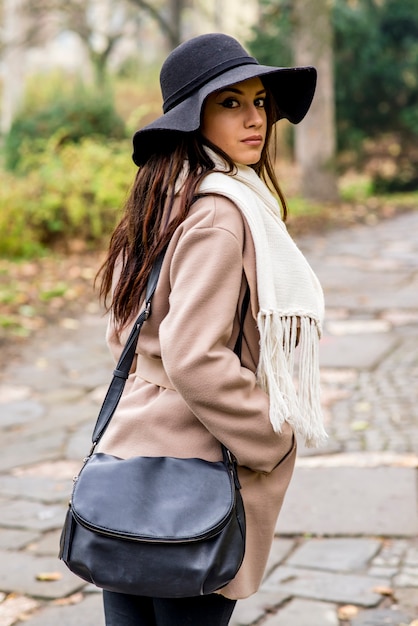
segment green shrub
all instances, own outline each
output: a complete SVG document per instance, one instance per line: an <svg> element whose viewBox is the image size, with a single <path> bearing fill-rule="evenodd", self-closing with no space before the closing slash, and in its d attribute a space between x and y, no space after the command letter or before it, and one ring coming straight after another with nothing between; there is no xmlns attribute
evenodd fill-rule
<svg viewBox="0 0 418 626"><path fill-rule="evenodd" d="M377 194L391 194L399 192L407 192L416 191L418 188L418 178L416 166L418 164L412 164L399 170L395 175L387 176L379 173L374 177L373 182L374 189Z"/></svg>
<svg viewBox="0 0 418 626"><path fill-rule="evenodd" d="M90 94L81 89L77 93L71 96L64 94L53 98L47 103L40 104L34 109L32 104L27 104L14 120L9 133L5 136L4 149L5 166L12 171L19 169L23 151L28 150L38 153L45 149L46 144L51 137L63 144L78 142L87 137L101 137L118 140L126 136L124 122L116 112L111 97L103 94Z"/></svg>
<svg viewBox="0 0 418 626"><path fill-rule="evenodd" d="M114 226L134 176L135 168L130 158L130 142L115 142L99 143L88 138L76 144L57 145L53 139L46 144L48 149L37 155L30 150L22 153L18 176L8 172L0 172L0 252L2 256L29 256L38 255L53 246L64 249L71 239L83 240L91 247L97 247L108 237Z"/></svg>

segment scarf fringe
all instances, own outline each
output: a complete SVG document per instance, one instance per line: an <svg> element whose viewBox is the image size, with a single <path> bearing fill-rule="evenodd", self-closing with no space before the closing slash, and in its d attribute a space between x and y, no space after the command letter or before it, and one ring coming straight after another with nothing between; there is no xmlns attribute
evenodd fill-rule
<svg viewBox="0 0 418 626"><path fill-rule="evenodd" d="M316 321L307 316L284 316L277 312L267 311L260 311L257 318L260 335L260 343L263 347L257 371L257 381L261 388L270 396L270 420L275 431L281 433L284 422L288 422L303 439L308 447L318 446L328 438L323 425L320 397L318 340L319 329ZM297 386L294 380L296 347L300 350Z"/></svg>

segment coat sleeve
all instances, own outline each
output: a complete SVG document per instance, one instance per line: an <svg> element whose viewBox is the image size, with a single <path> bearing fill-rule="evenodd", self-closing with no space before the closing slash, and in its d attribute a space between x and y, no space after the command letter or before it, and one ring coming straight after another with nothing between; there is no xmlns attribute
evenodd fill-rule
<svg viewBox="0 0 418 626"><path fill-rule="evenodd" d="M162 360L170 380L195 415L213 435L233 452L239 464L255 471L268 473L280 462L292 445L293 433L287 425L281 434L274 433L268 416L269 408L269 397L257 386L254 372L242 366L229 344L236 314L243 273L243 232L242 219L238 216L241 221L241 229L236 232L214 225L191 228L178 240L171 262L170 271L171 290L168 313L161 323L159 332Z"/></svg>

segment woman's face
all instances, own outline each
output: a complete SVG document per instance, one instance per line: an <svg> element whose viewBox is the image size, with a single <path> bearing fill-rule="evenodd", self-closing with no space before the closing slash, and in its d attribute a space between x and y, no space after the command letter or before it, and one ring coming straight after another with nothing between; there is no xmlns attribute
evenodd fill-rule
<svg viewBox="0 0 418 626"><path fill-rule="evenodd" d="M204 104L201 128L201 132L204 137L226 153L236 164L251 165L257 163L260 159L266 138L267 126L267 121L265 105L266 97L266 91L260 79L255 77L220 90L208 96Z"/></svg>

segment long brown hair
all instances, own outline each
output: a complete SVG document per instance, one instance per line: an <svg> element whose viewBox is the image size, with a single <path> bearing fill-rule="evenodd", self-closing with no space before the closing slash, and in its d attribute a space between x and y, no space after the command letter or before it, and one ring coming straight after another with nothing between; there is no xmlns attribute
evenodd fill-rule
<svg viewBox="0 0 418 626"><path fill-rule="evenodd" d="M111 238L107 256L96 277L100 282L99 292L107 310L111 310L117 327L120 331L139 309L150 271L156 258L170 240L177 227L184 221L197 194L199 184L206 174L215 169L215 165L204 148L204 144L208 146L224 159L232 172L235 166L228 155L202 137L198 131L194 133L178 133L173 136L167 136L166 146L155 152L138 171L125 206L123 217L115 229ZM267 132L266 139L259 162L253 166L258 175L276 192L280 200L283 220L287 215L287 205L274 171L268 145L273 131L273 104L269 97L266 102L267 124ZM175 216L171 217L175 196L175 184L184 166L186 160L189 164L189 171L179 201L179 208ZM114 290L111 288L115 265L121 262L121 274Z"/></svg>

